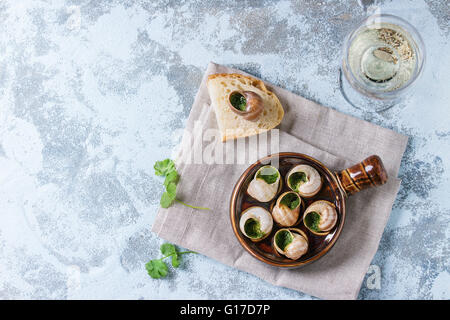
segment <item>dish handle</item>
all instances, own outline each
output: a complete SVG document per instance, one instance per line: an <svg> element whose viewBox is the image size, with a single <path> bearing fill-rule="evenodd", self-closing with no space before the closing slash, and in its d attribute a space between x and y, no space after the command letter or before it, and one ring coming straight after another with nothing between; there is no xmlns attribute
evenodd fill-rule
<svg viewBox="0 0 450 320"><path fill-rule="evenodd" d="M382 161L378 155L371 155L363 161L337 173L336 174L342 188L345 192L347 196L349 196L359 191L370 187L382 185L387 182L388 176Z"/></svg>

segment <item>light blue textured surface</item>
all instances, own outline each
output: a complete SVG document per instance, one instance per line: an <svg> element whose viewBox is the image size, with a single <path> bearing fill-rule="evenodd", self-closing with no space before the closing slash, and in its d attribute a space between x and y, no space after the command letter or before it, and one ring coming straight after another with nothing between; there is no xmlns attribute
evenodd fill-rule
<svg viewBox="0 0 450 320"><path fill-rule="evenodd" d="M182 130L207 63L213 61L242 69L275 84L330 107L410 136L400 172L403 183L373 264L381 268L381 289L370 290L364 281L359 298L449 299L450 167L450 10L448 1L386 1L380 4L383 11L402 16L417 26L425 41L428 59L423 77L412 95L393 109L382 113L370 113L357 110L346 103L339 92L337 77L343 37L365 14L356 1L188 1L1 1L0 7L0 298L142 298L309 299L308 295L270 285L248 274L234 270L200 255L187 257L181 268L164 280L152 280L143 267L148 259L157 257L161 240L149 231L156 213L161 193L161 181L153 175L153 163L170 155L177 134Z"/></svg>

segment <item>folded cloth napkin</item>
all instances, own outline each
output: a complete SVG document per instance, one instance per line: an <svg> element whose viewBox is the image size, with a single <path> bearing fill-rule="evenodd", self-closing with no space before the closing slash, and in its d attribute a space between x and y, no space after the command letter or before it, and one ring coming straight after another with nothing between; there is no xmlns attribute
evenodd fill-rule
<svg viewBox="0 0 450 320"><path fill-rule="evenodd" d="M192 159L204 149L203 142L195 127L201 126L202 130L217 128L214 111L210 104L206 82L208 75L216 73L246 73L210 62L204 76L188 119L179 157L176 162L181 176L177 197L192 204L210 207L212 211L199 211L177 204L167 209L160 208L151 230L163 239L198 252L233 267L251 273L272 284L294 289L323 299L356 299L366 272L376 252L401 182L397 177L401 159L406 147L407 137L325 107L278 87L266 84L279 98L285 110L285 116L280 127L277 138L280 152L297 152L307 154L317 159L333 170L341 170L373 154L379 155L384 162L389 178L385 185L360 192L347 199L347 216L342 233L332 250L316 262L299 269L282 269L270 266L254 258L241 247L232 230L229 215L229 202L234 185L249 164L258 158L273 152L259 149L247 139L239 139L246 147L248 157L237 164L206 164ZM229 141L223 144L228 152L237 142Z"/></svg>

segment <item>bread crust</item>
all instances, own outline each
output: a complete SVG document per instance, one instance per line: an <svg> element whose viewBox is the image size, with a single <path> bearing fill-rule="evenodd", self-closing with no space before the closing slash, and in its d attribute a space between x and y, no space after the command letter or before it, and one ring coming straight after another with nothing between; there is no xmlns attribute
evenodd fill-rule
<svg viewBox="0 0 450 320"><path fill-rule="evenodd" d="M274 99L279 109L278 111L281 111L281 115L279 119L277 114L277 120L275 125L271 128L255 128L255 133L249 134L239 135L241 134L236 134L226 135L226 133L222 133L222 142L224 142L231 139L235 139L258 134L271 130L280 124L284 116L284 110L277 96L272 92L268 90L263 81L252 77L240 74L234 73L219 73L213 74L208 76L207 83L208 88L211 80L221 78L228 79L232 78L237 79L247 80L251 82L251 85L257 88L265 93L273 99Z"/></svg>

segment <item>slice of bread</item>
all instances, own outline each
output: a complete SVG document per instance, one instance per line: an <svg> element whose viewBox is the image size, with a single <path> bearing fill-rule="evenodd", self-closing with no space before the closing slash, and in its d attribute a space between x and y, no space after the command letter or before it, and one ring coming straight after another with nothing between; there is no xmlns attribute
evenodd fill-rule
<svg viewBox="0 0 450 320"><path fill-rule="evenodd" d="M215 110L216 117L223 141L254 135L270 130L277 126L282 121L284 114L283 108L279 100L275 94L269 91L261 80L239 74L213 74L208 77L207 85L212 104ZM245 120L230 109L227 100L230 93L235 90L252 91L258 94L262 97L264 104L264 108L259 117L256 121Z"/></svg>

